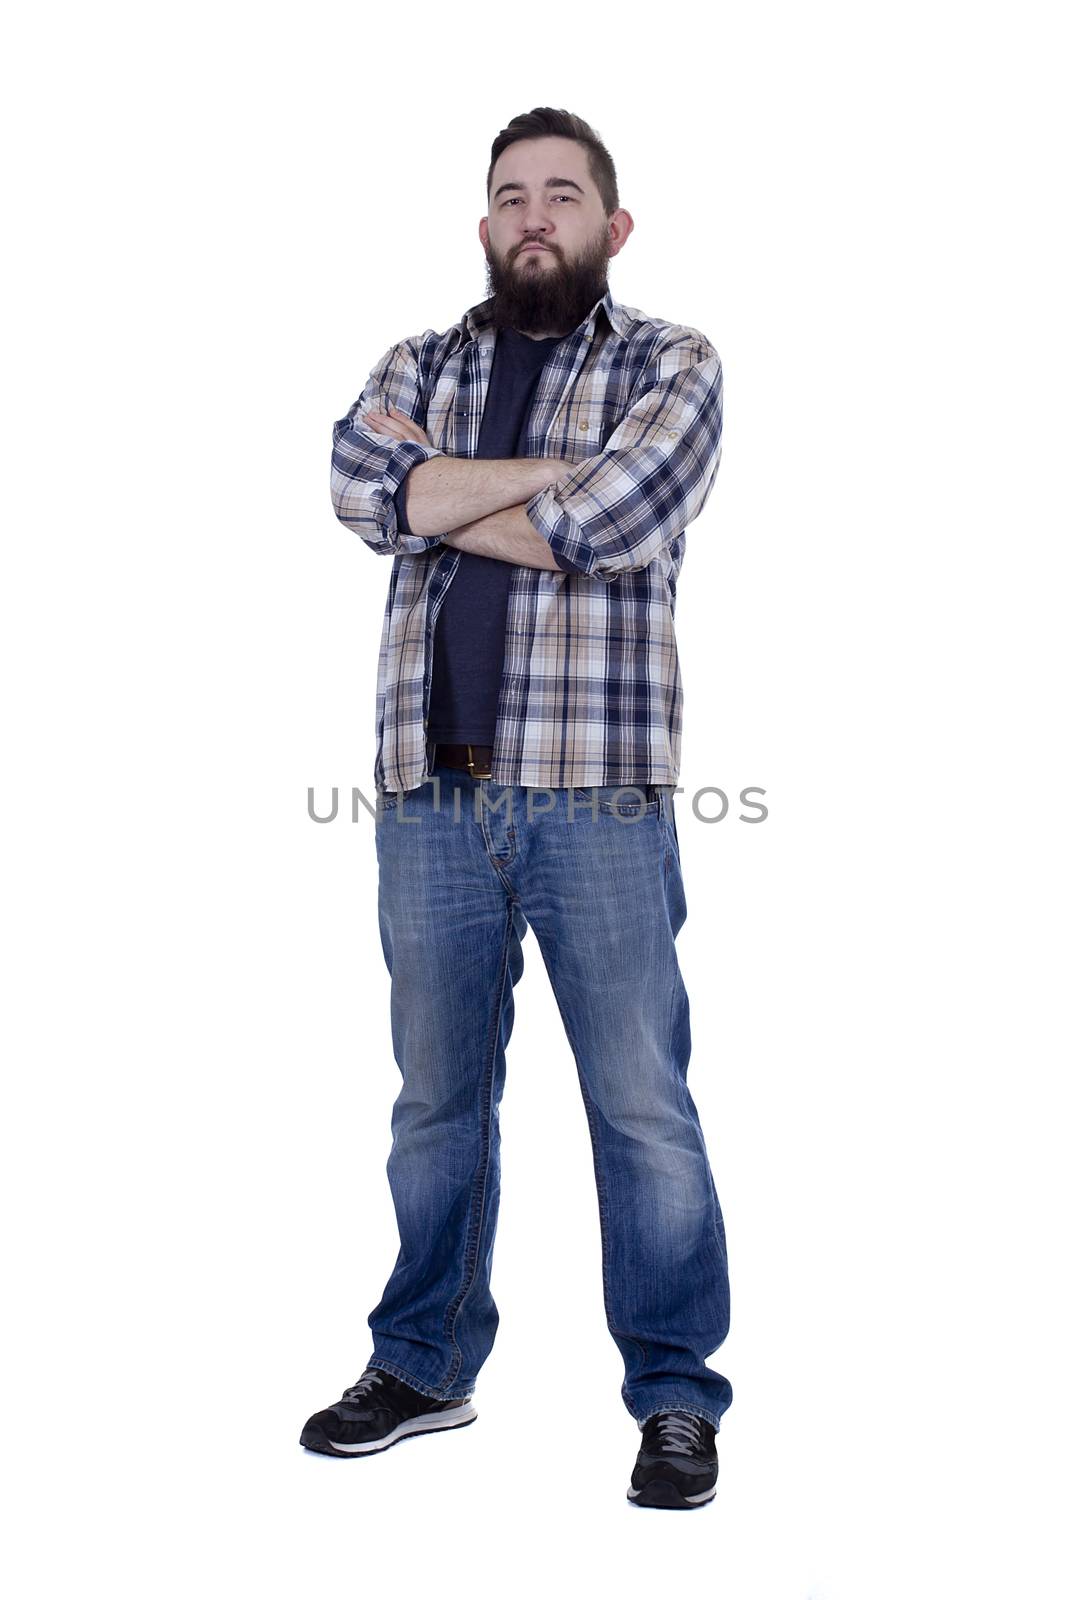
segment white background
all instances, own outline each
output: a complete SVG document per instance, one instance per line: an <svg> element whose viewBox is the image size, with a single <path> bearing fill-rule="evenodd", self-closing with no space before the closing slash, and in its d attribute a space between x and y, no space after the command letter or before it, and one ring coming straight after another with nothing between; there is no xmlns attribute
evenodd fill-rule
<svg viewBox="0 0 1067 1600"><path fill-rule="evenodd" d="M620 1596L665 1592L781 1600L1056 1593L1064 1417L1059 1017L1063 962L1060 460L1063 436L1062 71L1043 8L983 5L448 8L61 5L20 13L6 30L5 559L4 564L6 1027L6 1449L19 1595L438 1594L593 1582ZM730 1336L709 1363L732 1379L717 1502L688 1518L633 1509L624 1496L640 1435L621 1402L622 1361L604 1325L592 1160L576 1075L531 931L502 1113L504 1178L494 1278L501 1330L478 1384L479 1422L358 1462L311 1457L296 1444L303 1421L357 1378L371 1349L367 1321L397 1252L385 1167L398 1074L388 1036L388 986L376 922L373 826L309 821L306 788L372 788L374 669L389 568L334 519L327 492L331 429L395 339L450 324L486 293L478 224L492 139L511 117L541 103L578 111L605 137L636 227L609 277L618 301L703 330L724 362L721 475L689 539L677 614L686 702L679 822L689 918L678 942L695 1034L690 1076L724 1209L735 1306ZM703 784L767 789L767 823L698 823L686 796Z"/></svg>

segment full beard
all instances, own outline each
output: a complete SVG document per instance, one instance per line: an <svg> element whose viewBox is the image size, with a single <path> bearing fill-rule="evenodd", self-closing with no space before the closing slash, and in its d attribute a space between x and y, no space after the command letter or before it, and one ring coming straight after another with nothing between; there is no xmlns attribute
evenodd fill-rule
<svg viewBox="0 0 1067 1600"><path fill-rule="evenodd" d="M492 297L492 317L497 328L506 327L533 334L569 333L582 322L607 288L609 233L605 227L605 235L580 255L569 261L549 246L556 258L555 265L532 263L519 253L510 264L492 252L486 254L487 295Z"/></svg>

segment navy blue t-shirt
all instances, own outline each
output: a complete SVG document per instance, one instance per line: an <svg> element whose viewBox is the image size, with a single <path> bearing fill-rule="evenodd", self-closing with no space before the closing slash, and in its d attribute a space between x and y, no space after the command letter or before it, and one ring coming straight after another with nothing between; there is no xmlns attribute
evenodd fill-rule
<svg viewBox="0 0 1067 1600"><path fill-rule="evenodd" d="M504 658L506 617L513 563L464 551L445 595L435 630L427 739L437 742L493 745ZM526 455L526 426L543 367L563 336L534 339L509 328L499 329L476 453L479 458L512 459ZM411 533L406 517L406 473L395 496L399 529L405 534Z"/></svg>

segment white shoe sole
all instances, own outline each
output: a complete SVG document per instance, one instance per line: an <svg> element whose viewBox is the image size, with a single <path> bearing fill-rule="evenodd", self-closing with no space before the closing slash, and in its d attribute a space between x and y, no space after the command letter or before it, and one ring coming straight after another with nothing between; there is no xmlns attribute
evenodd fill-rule
<svg viewBox="0 0 1067 1600"><path fill-rule="evenodd" d="M464 1425L476 1419L477 1412L472 1402L448 1412L429 1413L414 1417L401 1423L389 1434L379 1439L355 1444L345 1444L329 1441L333 1450L349 1454L373 1453L385 1449L403 1437L414 1434L443 1430Z"/></svg>

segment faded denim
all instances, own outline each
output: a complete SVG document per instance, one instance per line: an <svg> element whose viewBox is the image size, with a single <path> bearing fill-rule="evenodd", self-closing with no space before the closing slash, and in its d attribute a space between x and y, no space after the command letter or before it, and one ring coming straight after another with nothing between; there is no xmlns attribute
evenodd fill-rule
<svg viewBox="0 0 1067 1600"><path fill-rule="evenodd" d="M385 1291L368 1318L374 1348L368 1362L435 1398L468 1396L493 1346L499 1319L490 1284L500 1188L499 1109L526 927L533 926L575 1059L589 1126L600 1217L606 1322L624 1361L623 1402L640 1425L657 1410L678 1407L718 1425L733 1396L729 1381L704 1363L727 1337L730 1309L727 1252L722 1214L687 1073L691 1047L688 1000L674 946L687 912L670 788L601 789L595 818L591 790L527 789L440 767L422 787L401 795L380 790L375 824L382 948L391 977L391 1037L403 1084L394 1105L388 1170L401 1246ZM566 1315L560 1307L558 1370L566 1354Z"/></svg>

